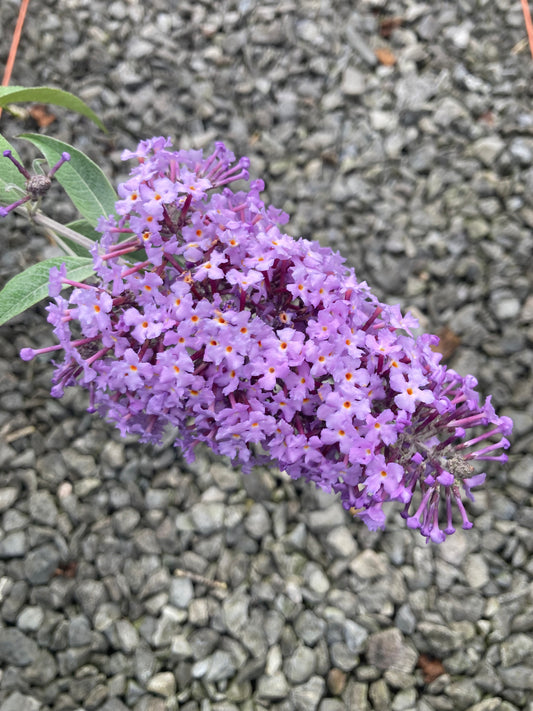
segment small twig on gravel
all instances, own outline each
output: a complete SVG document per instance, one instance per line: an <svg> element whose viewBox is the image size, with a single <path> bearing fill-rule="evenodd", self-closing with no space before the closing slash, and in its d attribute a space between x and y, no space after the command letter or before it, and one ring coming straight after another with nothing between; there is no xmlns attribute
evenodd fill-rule
<svg viewBox="0 0 533 711"><path fill-rule="evenodd" d="M14 31L11 45L1 85L7 87L9 84L20 39L27 9L29 4L29 0L22 0L19 10L16 26ZM0 107L0 117L2 113L2 107Z"/></svg>
<svg viewBox="0 0 533 711"><path fill-rule="evenodd" d="M533 58L533 25L530 12L529 5L527 0L521 0L521 2L528 38L530 50Z"/></svg>
<svg viewBox="0 0 533 711"><path fill-rule="evenodd" d="M35 427L32 425L30 425L25 427L6 435L4 439L6 443L10 443L31 434L35 431Z"/></svg>

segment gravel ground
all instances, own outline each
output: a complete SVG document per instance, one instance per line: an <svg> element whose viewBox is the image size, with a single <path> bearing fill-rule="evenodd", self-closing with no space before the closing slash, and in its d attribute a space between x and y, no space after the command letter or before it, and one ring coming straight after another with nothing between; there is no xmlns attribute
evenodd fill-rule
<svg viewBox="0 0 533 711"><path fill-rule="evenodd" d="M333 499L275 471L260 470L246 477L201 450L195 465L186 465L170 447L157 450L122 439L86 410L84 395L72 391L60 402L48 397L52 366L45 360L25 364L16 357L20 347L45 345L52 339L41 305L0 330L0 711L72 710L321 711L533 711L533 355L532 234L533 140L532 67L518 0L410 1L256 0L115 0L45 0L30 7L11 84L59 86L82 96L107 123L109 134L62 110L44 132L78 146L101 164L114 182L126 176L119 153L151 135L171 135L180 147L207 147L220 138L251 159L252 176L265 178L268 199L293 215L288 229L340 249L381 298L417 312L426 331L446 330L452 368L477 375L483 394L493 393L496 408L516 421L510 464L489 469L488 484L470 509L476 528L456 534L440 547L425 544L391 509L387 531L371 534ZM54 248L14 217L1 225L0 277L4 280ZM19 3L2 0L1 57L6 57ZM4 112L2 128L9 137L37 127L31 118L15 120ZM69 210L58 188L48 212L68 219Z"/></svg>

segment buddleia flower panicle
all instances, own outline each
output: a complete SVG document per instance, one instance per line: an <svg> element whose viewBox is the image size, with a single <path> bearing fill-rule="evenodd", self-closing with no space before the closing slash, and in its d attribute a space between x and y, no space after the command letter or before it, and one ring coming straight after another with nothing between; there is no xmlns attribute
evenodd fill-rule
<svg viewBox="0 0 533 711"><path fill-rule="evenodd" d="M248 177L248 159L238 160L221 142L206 158L201 151L173 151L169 139L155 137L122 155L137 160L128 180L118 188L117 217L102 217L98 227L103 236L93 251L97 284L90 286L69 281L63 268L51 270L50 293L56 298L47 311L60 345L38 351L23 349L23 359L48 350L63 350L66 358L55 367L53 394L61 397L65 387L77 384L89 389L91 408L116 424L122 434L136 433L142 441L160 443L167 424L177 428L176 444L190 460L198 443L204 443L248 472L254 464L274 464L295 479L302 477L333 493L373 530L384 526L383 503L400 501L408 525L436 543L454 532L453 509L457 508L462 528L472 527L462 502L486 477L475 468L478 460L505 461L512 422L496 415L489 399L481 403L473 376L463 377L440 363L435 336L413 336L417 321L394 306L382 305L337 252L305 239L294 239L280 230L288 215L261 202L262 180L252 181L247 190L232 191L227 184ZM146 258L128 265L123 257L142 248ZM74 287L67 299L58 294L64 283Z"/></svg>

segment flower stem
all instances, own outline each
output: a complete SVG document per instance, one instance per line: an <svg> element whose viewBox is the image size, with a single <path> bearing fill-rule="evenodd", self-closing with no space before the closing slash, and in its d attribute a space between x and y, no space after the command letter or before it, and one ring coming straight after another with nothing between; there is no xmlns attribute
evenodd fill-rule
<svg viewBox="0 0 533 711"><path fill-rule="evenodd" d="M89 250L95 245L94 241L58 222L40 212L36 212L32 217L33 221L37 224L69 239L75 243Z"/></svg>

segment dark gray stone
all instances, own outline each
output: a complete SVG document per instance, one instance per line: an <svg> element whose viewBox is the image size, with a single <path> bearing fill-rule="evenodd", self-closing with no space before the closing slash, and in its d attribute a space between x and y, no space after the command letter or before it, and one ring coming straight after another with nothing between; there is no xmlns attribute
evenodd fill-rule
<svg viewBox="0 0 533 711"><path fill-rule="evenodd" d="M141 518L140 513L135 509L127 507L115 512L112 517L113 525L115 530L118 535L126 537L136 528Z"/></svg>
<svg viewBox="0 0 533 711"><path fill-rule="evenodd" d="M25 556L28 548L27 538L24 531L15 531L5 536L0 542L0 559L19 558Z"/></svg>
<svg viewBox="0 0 533 711"><path fill-rule="evenodd" d="M50 526L54 526L57 520L58 510L53 496L47 491L36 491L29 497L29 510L32 520L39 524Z"/></svg>
<svg viewBox="0 0 533 711"><path fill-rule="evenodd" d="M35 641L16 628L5 628L0 631L0 661L19 667L25 667L35 662L39 652L39 647Z"/></svg>
<svg viewBox="0 0 533 711"><path fill-rule="evenodd" d="M34 662L24 668L22 672L22 676L27 683L33 686L44 687L52 682L56 678L58 671L57 664L53 655L45 649L41 649L38 654Z"/></svg>
<svg viewBox="0 0 533 711"><path fill-rule="evenodd" d="M74 593L77 600L86 616L90 618L96 611L99 606L106 601L107 595L104 584L99 580L80 580L76 585Z"/></svg>
<svg viewBox="0 0 533 711"><path fill-rule="evenodd" d="M69 623L68 635L69 645L72 647L81 647L91 643L91 626L89 621L85 615L78 615L71 619Z"/></svg>
<svg viewBox="0 0 533 711"><path fill-rule="evenodd" d="M33 550L27 555L24 564L25 575L28 582L34 585L42 585L48 583L54 574L60 562L60 555L56 546L52 544L44 544Z"/></svg>
<svg viewBox="0 0 533 711"><path fill-rule="evenodd" d="M310 610L303 610L295 622L295 630L298 635L306 645L312 646L324 635L326 624L324 620L318 617Z"/></svg>

